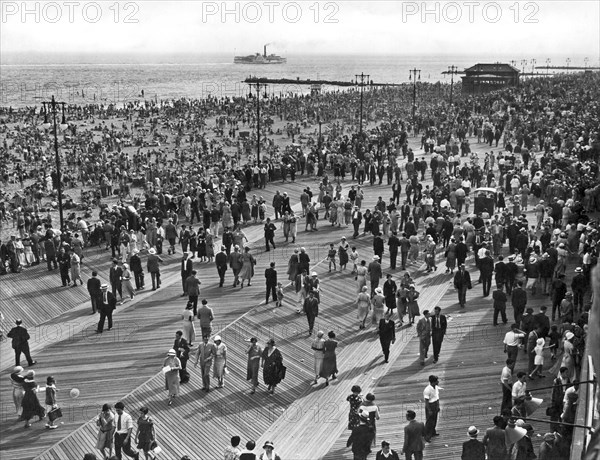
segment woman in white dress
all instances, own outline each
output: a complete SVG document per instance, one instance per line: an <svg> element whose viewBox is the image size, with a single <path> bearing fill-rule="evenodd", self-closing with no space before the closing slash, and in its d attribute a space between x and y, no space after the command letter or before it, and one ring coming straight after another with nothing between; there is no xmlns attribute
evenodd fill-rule
<svg viewBox="0 0 600 460"><path fill-rule="evenodd" d="M368 271L365 260L362 260L356 270L357 274L356 273L355 279L357 282L357 292L359 293L361 292L363 287L366 286L366 279Z"/></svg>
<svg viewBox="0 0 600 460"><path fill-rule="evenodd" d="M218 383L217 388L222 388L224 385L224 379L225 371L227 363L227 349L226 345L222 343L221 337L218 334L214 339L216 350L214 362L213 375L217 379Z"/></svg>
<svg viewBox="0 0 600 460"><path fill-rule="evenodd" d="M183 326L182 324L183 339L186 339L189 345L192 346L196 339L195 324L194 326L193 304L192 302L188 302L182 315Z"/></svg>
<svg viewBox="0 0 600 460"><path fill-rule="evenodd" d="M172 405L173 399L179 395L180 385L179 369L182 369L180 360L177 358L175 349L170 349L163 363L163 372L165 376L165 388L168 392L169 399L168 400L168 406Z"/></svg>
<svg viewBox="0 0 600 460"><path fill-rule="evenodd" d="M324 344L325 340L323 338L324 332L319 330L315 339L312 343L311 347L314 352L314 366L315 378L312 384L316 384L320 374L324 356L323 352Z"/></svg>

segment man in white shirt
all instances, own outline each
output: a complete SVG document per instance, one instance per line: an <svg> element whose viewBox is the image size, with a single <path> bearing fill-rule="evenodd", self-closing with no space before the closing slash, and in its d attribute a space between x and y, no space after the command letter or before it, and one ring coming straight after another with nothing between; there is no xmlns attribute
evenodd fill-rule
<svg viewBox="0 0 600 460"><path fill-rule="evenodd" d="M425 401L425 410L426 414L425 433L424 440L427 442L431 442L431 438L438 435L436 428L439 410L439 390L438 385L439 381L437 376L433 375L429 375L429 383L422 394Z"/></svg>
<svg viewBox="0 0 600 460"><path fill-rule="evenodd" d="M122 455L121 451L135 460L139 459L139 453L132 450L131 446L133 426L133 420L131 416L124 411L125 405L120 401L115 404L116 417L115 418L115 424L116 428L114 436L115 448L115 454L118 459L122 460Z"/></svg>
<svg viewBox="0 0 600 460"><path fill-rule="evenodd" d="M512 360L511 370L513 373L517 357L520 343L520 340L524 338L526 334L522 331L518 329L518 325L516 323L511 325L511 331L507 332L503 341L504 345L504 352L507 353L507 359Z"/></svg>
<svg viewBox="0 0 600 460"><path fill-rule="evenodd" d="M501 414L506 410L510 411L512 404L512 368L514 367L514 363L511 359L507 359L506 364L503 368L501 373L501 377L500 381L502 389L502 393Z"/></svg>
<svg viewBox="0 0 600 460"><path fill-rule="evenodd" d="M522 371L517 373L517 381L513 385L511 395L512 393L513 404L517 406L518 400L522 400L526 396L527 392L527 382L526 384L527 373Z"/></svg>

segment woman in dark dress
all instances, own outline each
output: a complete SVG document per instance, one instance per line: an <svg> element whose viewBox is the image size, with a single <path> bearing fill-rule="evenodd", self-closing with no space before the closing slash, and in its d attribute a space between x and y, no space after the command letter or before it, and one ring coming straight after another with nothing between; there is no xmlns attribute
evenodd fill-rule
<svg viewBox="0 0 600 460"><path fill-rule="evenodd" d="M283 363L281 352L276 348L274 339L270 339L267 343L267 347L263 350L261 366L263 369L263 379L268 388L269 393L273 395L276 385L282 381L281 374Z"/></svg>
<svg viewBox="0 0 600 460"><path fill-rule="evenodd" d="M361 391L360 386L354 385L351 390L352 394L347 397L347 402L348 400L350 406L349 413L348 429L352 430L360 424L360 418L358 412L358 410L364 401L360 395Z"/></svg>
<svg viewBox="0 0 600 460"><path fill-rule="evenodd" d="M190 228L189 246L190 258L192 259L194 258L196 253L198 250L197 234L193 229L191 226Z"/></svg>
<svg viewBox="0 0 600 460"><path fill-rule="evenodd" d="M364 222L364 227L363 232L364 234L369 233L371 232L373 215L371 213L369 209L367 209L364 214L363 216Z"/></svg>
<svg viewBox="0 0 600 460"><path fill-rule="evenodd" d="M346 266L348 262L349 259L348 254L349 245L346 241L346 237L342 237L340 244L338 248L338 254L339 258L340 270L342 270L347 267Z"/></svg>
<svg viewBox="0 0 600 460"><path fill-rule="evenodd" d="M145 406L139 409L141 414L137 421L137 430L135 438L137 444L137 448L143 450L146 460L148 460L155 457L149 453L154 448L155 438L155 432L153 420L148 415L149 410Z"/></svg>
<svg viewBox="0 0 600 460"><path fill-rule="evenodd" d="M23 387L25 391L25 394L22 401L22 411L21 420L26 421L25 428L31 427L30 419L37 415L40 421L45 417L45 410L40 403L37 396L38 386L35 380L35 371L29 371L25 377L23 383Z"/></svg>
<svg viewBox="0 0 600 460"><path fill-rule="evenodd" d="M296 248L289 260L287 273L288 275L288 279L291 283L290 284L295 283L297 275L299 274L299 258L298 256L299 250Z"/></svg>
<svg viewBox="0 0 600 460"><path fill-rule="evenodd" d="M500 187L500 191L497 193L496 204L497 211L504 210L506 206L505 201L504 193L504 189Z"/></svg>
<svg viewBox="0 0 600 460"><path fill-rule="evenodd" d="M337 347L338 343L335 339L336 335L332 330L328 334L328 339L324 343L324 357L320 376L326 379L326 387L329 383L330 376L332 380L336 379L336 375L338 371L337 366L337 359L335 351Z"/></svg>
<svg viewBox="0 0 600 460"><path fill-rule="evenodd" d="M206 241L205 230L201 228L200 230L199 228L198 234L197 241L198 239L197 248L197 253L198 257L201 261L205 261L207 256L206 245Z"/></svg>

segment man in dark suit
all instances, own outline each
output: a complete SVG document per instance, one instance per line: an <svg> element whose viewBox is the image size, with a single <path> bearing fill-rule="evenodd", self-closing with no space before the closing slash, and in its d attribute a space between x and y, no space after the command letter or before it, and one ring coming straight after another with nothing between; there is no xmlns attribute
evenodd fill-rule
<svg viewBox="0 0 600 460"><path fill-rule="evenodd" d="M469 440L464 442L463 445L461 459L464 460L485 460L485 448L483 443L477 439L479 431L475 426L469 426L468 432Z"/></svg>
<svg viewBox="0 0 600 460"><path fill-rule="evenodd" d="M406 460L410 460L414 457L414 460L422 460L423 458L424 443L423 438L425 434L425 425L421 422L415 421L416 413L411 410L407 410L406 417L408 423L404 428L404 442L401 454L405 455Z"/></svg>
<svg viewBox="0 0 600 460"><path fill-rule="evenodd" d="M193 268L193 263L191 259L189 259L189 252L185 251L187 252L183 252L181 263L181 276L183 293L181 297L188 295L186 287L186 282L187 278L191 275Z"/></svg>
<svg viewBox="0 0 600 460"><path fill-rule="evenodd" d="M99 298L101 295L101 281L97 278L98 273L96 271L92 271L92 276L87 282L87 289L90 296L92 307L92 314L96 313L98 309Z"/></svg>
<svg viewBox="0 0 600 460"><path fill-rule="evenodd" d="M396 338L395 335L395 322L391 318L392 313L388 310L386 313L384 318L380 320L379 325L378 333L382 349L384 355L385 363L389 362L390 345L395 343Z"/></svg>
<svg viewBox="0 0 600 460"><path fill-rule="evenodd" d="M268 217L264 226L264 236L266 247L266 251L270 251L270 245L272 245L273 249L275 249L274 238L276 227L271 221Z"/></svg>
<svg viewBox="0 0 600 460"><path fill-rule="evenodd" d="M506 310L506 303L508 299L506 295L503 290L503 286L498 284L496 291L494 291L492 295L493 299L493 307L494 311L493 316L493 325L496 326L498 325L498 315L501 315L503 323L505 324L507 323Z"/></svg>
<svg viewBox="0 0 600 460"><path fill-rule="evenodd" d="M459 265L459 269L454 277L454 286L458 292L458 298L460 306L464 308L466 301L466 295L467 289L471 289L472 285L470 275L465 269L464 263Z"/></svg>
<svg viewBox="0 0 600 460"><path fill-rule="evenodd" d="M359 206L354 206L354 209L352 215L352 222L354 229L353 238L356 238L359 234L359 229L360 225L362 222L362 214L358 207Z"/></svg>
<svg viewBox="0 0 600 460"><path fill-rule="evenodd" d="M381 233L378 233L378 234L374 236L373 243L373 253L378 256L381 261L383 259L382 258L384 250L384 241Z"/></svg>
<svg viewBox="0 0 600 460"><path fill-rule="evenodd" d="M399 227L400 231L402 231L404 226L408 220L410 216L410 207L407 201L405 200L403 205L401 206L400 211L400 222Z"/></svg>
<svg viewBox="0 0 600 460"><path fill-rule="evenodd" d="M392 232L392 234L388 240L388 244L390 255L390 269L396 269L396 264L398 252L398 249L400 245L400 240L397 236L397 232Z"/></svg>
<svg viewBox="0 0 600 460"><path fill-rule="evenodd" d="M227 270L228 266L228 257L225 246L221 246L221 250L215 256L215 262L217 270L219 277L219 287L223 287L225 274Z"/></svg>
<svg viewBox="0 0 600 460"><path fill-rule="evenodd" d="M492 279L494 270L494 263L493 259L489 250L485 250L485 256L479 260L480 277L482 282L483 292L483 297L489 296L491 288Z"/></svg>
<svg viewBox="0 0 600 460"><path fill-rule="evenodd" d="M460 237L459 241L456 245L456 256L458 265L464 265L464 263L468 254L468 247L464 241L464 237Z"/></svg>
<svg viewBox="0 0 600 460"><path fill-rule="evenodd" d="M20 366L21 353L25 354L29 367L37 363L31 358L28 341L30 336L26 328L21 325L23 320L17 318L16 322L16 326L14 327L8 332L7 337L12 339L12 347L15 352L15 366Z"/></svg>
<svg viewBox="0 0 600 460"><path fill-rule="evenodd" d="M436 363L438 361L442 343L446 332L447 326L447 320L445 316L441 314L441 309L438 305L434 309L434 314L431 318L431 329L432 333L431 335L433 348L434 358L433 362Z"/></svg>
<svg viewBox="0 0 600 460"><path fill-rule="evenodd" d="M354 460L366 460L371 451L371 446L374 436L373 428L368 424L369 416L367 411L360 411L359 414L360 420L359 425L352 429L352 432L346 444L347 447L352 447L352 451L354 455Z"/></svg>
<svg viewBox="0 0 600 460"><path fill-rule="evenodd" d="M526 291L522 287L522 283L523 282L519 281L516 288L512 291L511 298L511 302L513 307L514 317L515 323L520 323L522 317L526 307L527 303L527 295Z"/></svg>
<svg viewBox="0 0 600 460"><path fill-rule="evenodd" d="M269 304L269 295L271 294L273 301L277 301L276 291L277 283L277 272L274 267L275 267L275 262L271 262L270 267L265 270L266 288L266 303Z"/></svg>
<svg viewBox="0 0 600 460"><path fill-rule="evenodd" d="M385 300L386 307L392 312L396 307L396 298L397 286L395 282L392 278L392 275L388 273L386 276L386 280L383 286L383 293Z"/></svg>
<svg viewBox="0 0 600 460"><path fill-rule="evenodd" d="M534 315L534 327L538 330L538 334L540 338L545 338L548 334L550 330L550 318L546 315L547 307L542 305L540 308L540 312Z"/></svg>
<svg viewBox="0 0 600 460"><path fill-rule="evenodd" d="M319 302L317 298L315 298L314 291L310 290L308 293L308 297L305 299L303 308L305 313L307 317L309 327L309 331L308 336L312 335L313 330L316 317L318 316L319 308Z"/></svg>
<svg viewBox="0 0 600 460"><path fill-rule="evenodd" d="M112 265L109 271L109 279L111 286L112 291L112 295L116 298L116 294L118 293L122 301L123 297L122 296L122 276L123 272L122 268L118 265L119 261L117 259L113 259Z"/></svg>
<svg viewBox="0 0 600 460"><path fill-rule="evenodd" d="M506 282L507 274L506 264L503 259L503 256L499 256L498 261L495 265L495 277L496 285L500 286L504 286Z"/></svg>
<svg viewBox="0 0 600 460"><path fill-rule="evenodd" d="M116 308L116 303L117 303L115 295L111 292L108 292L108 285L104 283L101 287L101 296L99 302L98 309L100 313L100 320L99 320L96 332L98 333L102 333L104 328L105 320L108 319L108 330L110 331L112 328L112 313Z"/></svg>
<svg viewBox="0 0 600 460"><path fill-rule="evenodd" d="M179 371L180 379L181 383L187 383L189 380L189 374L186 368L189 357L190 346L187 341L187 340L183 338L183 332L180 330L178 330L175 337L173 349L176 351L176 355L179 359L181 363L181 368Z"/></svg>

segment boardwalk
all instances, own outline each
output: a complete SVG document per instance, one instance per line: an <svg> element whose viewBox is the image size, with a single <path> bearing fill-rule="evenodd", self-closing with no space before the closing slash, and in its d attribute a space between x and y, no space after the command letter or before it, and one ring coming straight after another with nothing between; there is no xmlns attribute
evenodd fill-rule
<svg viewBox="0 0 600 460"><path fill-rule="evenodd" d="M459 311L449 275L438 272L428 275L415 266L410 268L421 294L421 310L440 305L451 320L439 363L421 368L417 360L418 351L414 328L406 327L398 332L398 342L393 346L389 364L384 364L373 328L358 332L355 305L355 282L349 273L327 273L325 258L328 244L351 234L351 230L337 229L320 220L318 233L304 233L301 221L296 245L283 243L279 232L276 251L263 252L262 225L245 228L258 260L257 273L250 288L231 288L231 271L227 275L225 288L219 288L214 264L197 264L203 283L201 296L207 298L217 314L212 333L220 332L229 349L229 374L224 388L204 394L198 372L189 361L191 379L174 405L168 408L161 367L166 351L172 346L174 333L179 328L185 299L180 298L179 255L168 257L164 288L119 307L113 331L99 336L93 333L95 317L89 316L86 295L51 322L38 321L46 336L35 344L39 384L50 373L57 378L64 425L50 432L37 422L26 432L13 414L7 370L12 363L9 345L3 343L0 391L3 396L0 445L3 459L76 459L94 449L96 433L95 418L102 403L123 400L134 417L140 405L148 406L156 423L159 442L164 451L163 458L175 459L186 453L205 459L218 459L232 434L239 434L243 440L256 439L260 448L265 440L272 440L283 459L337 459L353 458L346 447L347 397L352 384L360 384L364 393L374 392L383 414L378 426L378 439L387 438L397 450L401 449L403 418L406 408L414 408L422 420L422 391L430 373L437 373L444 388L439 428L442 435L427 447L426 458L458 458L466 427L473 424L486 429L499 405L500 393L497 382L504 358L500 344L506 327L491 327L491 301L482 298L479 284L469 293L466 311ZM264 268L273 260L284 281L288 258L295 246L305 246L322 282L322 303L316 329L337 331L340 344L338 358L339 378L326 388L322 382L312 387L312 358L305 317L297 314L296 294L286 287L284 306L275 310L273 303L264 305ZM289 373L272 397L266 393L263 384L254 396L248 394L249 387L245 379L247 338L257 336L262 346L267 338L275 338ZM302 180L295 184L282 184L259 192L269 203L276 188L297 198L302 185L315 188L314 180ZM363 207L372 207L378 195L386 197L390 187L377 186L369 190ZM354 240L362 257L368 259L372 253L370 236ZM23 306L30 302L39 308L40 300L31 294L33 275L21 295ZM68 399L68 389L78 388L81 393L78 399ZM537 297L531 304L542 304L547 298ZM389 257L385 254L383 268L389 268ZM60 326L61 336L50 335Z"/></svg>

